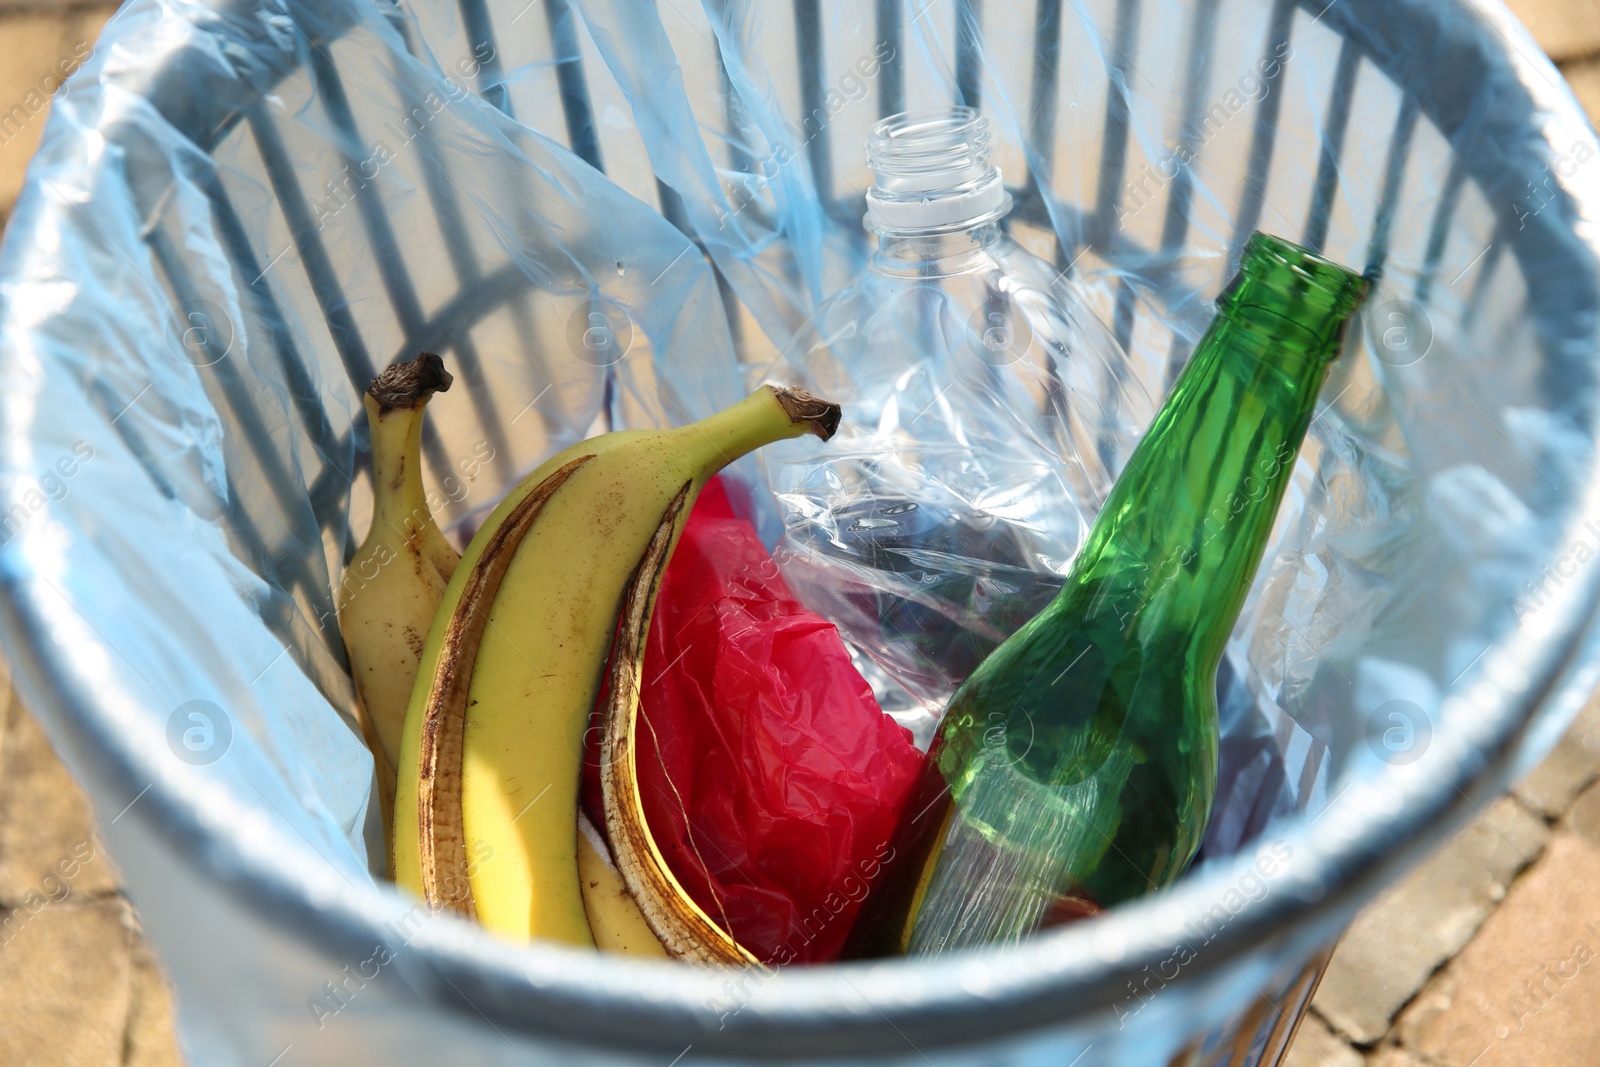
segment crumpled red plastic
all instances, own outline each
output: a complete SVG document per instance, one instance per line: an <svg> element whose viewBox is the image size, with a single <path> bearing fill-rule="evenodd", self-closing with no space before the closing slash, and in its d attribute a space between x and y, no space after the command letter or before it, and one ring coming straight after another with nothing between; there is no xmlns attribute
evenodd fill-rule
<svg viewBox="0 0 1600 1067"><path fill-rule="evenodd" d="M837 960L859 907L889 850L889 839L923 759L906 730L881 711L834 626L797 603L750 524L736 517L718 478L701 494L662 580L644 659L637 758L645 814L655 840L672 871L699 906L763 962L780 964ZM596 755L592 745L584 798L593 818L600 806Z"/></svg>

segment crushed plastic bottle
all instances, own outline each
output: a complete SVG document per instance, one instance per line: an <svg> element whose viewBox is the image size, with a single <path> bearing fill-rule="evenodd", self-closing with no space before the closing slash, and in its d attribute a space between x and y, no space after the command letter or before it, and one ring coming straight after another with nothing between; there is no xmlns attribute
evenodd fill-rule
<svg viewBox="0 0 1600 1067"><path fill-rule="evenodd" d="M962 107L889 116L871 129L866 150L877 181L867 194L866 227L878 236L878 248L860 277L826 301L785 350L770 376L841 402L845 423L825 449L802 441L767 450L761 461L784 513L786 529L774 555L801 602L836 622L849 643L880 670L864 670L883 705L925 743L948 696L987 653L1050 600L1073 553L1156 407L1116 341L1076 294L1065 274L1022 248L1004 232L1011 199L992 157L987 121L973 109Z"/></svg>

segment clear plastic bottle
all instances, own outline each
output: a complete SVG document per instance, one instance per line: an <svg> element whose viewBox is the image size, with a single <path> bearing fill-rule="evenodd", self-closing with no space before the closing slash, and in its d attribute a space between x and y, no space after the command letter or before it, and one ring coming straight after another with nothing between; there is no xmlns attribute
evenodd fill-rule
<svg viewBox="0 0 1600 1067"><path fill-rule="evenodd" d="M826 301L786 350L770 376L841 402L845 421L834 440L821 448L798 442L764 452L764 468L784 513L786 532L775 553L786 578L804 603L835 621L850 644L877 664L861 664L886 705L925 740L944 701L984 656L1053 597L1067 564L1155 408L1114 339L1057 270L1013 242L1002 226L1012 202L992 157L987 120L968 107L884 118L870 132L866 150L877 180L867 195L866 227L879 236L878 248L861 277Z"/></svg>

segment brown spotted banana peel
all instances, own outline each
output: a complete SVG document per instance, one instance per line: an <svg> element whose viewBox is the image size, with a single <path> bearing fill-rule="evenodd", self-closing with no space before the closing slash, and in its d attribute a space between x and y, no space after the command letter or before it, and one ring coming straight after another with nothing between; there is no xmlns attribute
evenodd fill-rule
<svg viewBox="0 0 1600 1067"><path fill-rule="evenodd" d="M510 493L474 538L447 589L428 639L407 717L396 806L394 849L397 879L436 908L452 908L510 939L546 938L582 945L595 944L578 878L578 786L584 739L618 631L643 635L660 576L698 491L718 470L761 445L811 431L827 439L838 426L838 407L796 391L764 387L734 406L688 427L664 431L622 431L584 441L551 458ZM752 960L697 908L664 867L639 814L628 757L640 645L617 649L628 666L613 669L606 721L630 724L620 746L608 739L607 833L628 892L669 954L687 959L746 963Z"/></svg>
<svg viewBox="0 0 1600 1067"><path fill-rule="evenodd" d="M390 826L404 723L423 645L448 581L461 557L438 528L429 508L422 479L420 443L425 408L433 393L448 390L452 380L438 355L423 352L414 359L390 365L372 381L364 397L372 448L374 508L370 529L344 571L336 600L338 619L363 712L362 730L374 757L379 799L386 831Z"/></svg>

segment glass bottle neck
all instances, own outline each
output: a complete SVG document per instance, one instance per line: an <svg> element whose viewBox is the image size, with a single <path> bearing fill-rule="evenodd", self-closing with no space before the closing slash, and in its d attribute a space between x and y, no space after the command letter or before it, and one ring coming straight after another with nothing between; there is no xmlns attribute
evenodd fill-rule
<svg viewBox="0 0 1600 1067"><path fill-rule="evenodd" d="M1284 292L1279 278L1266 283L1245 273L1219 301L1218 315L1117 482L1072 571L1103 588L1129 626L1147 614L1186 634L1189 663L1211 670L1218 664L1259 564L1331 362L1338 355L1353 304L1327 304L1318 293Z"/></svg>
<svg viewBox="0 0 1600 1067"><path fill-rule="evenodd" d="M1339 356L1351 317L1365 298L1369 284L1365 279L1328 262L1286 250L1284 243L1258 235L1249 246L1250 254L1242 261L1239 273L1217 300L1219 323L1225 319L1233 326L1234 341L1273 359L1299 354L1329 363Z"/></svg>

